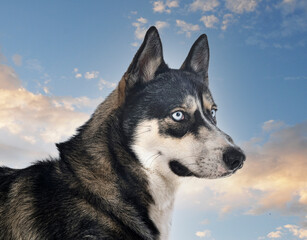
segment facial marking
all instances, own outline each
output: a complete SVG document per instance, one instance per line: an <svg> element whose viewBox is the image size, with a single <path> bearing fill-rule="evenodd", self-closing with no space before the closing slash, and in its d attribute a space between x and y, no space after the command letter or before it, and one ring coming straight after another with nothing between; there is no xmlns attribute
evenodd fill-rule
<svg viewBox="0 0 307 240"><path fill-rule="evenodd" d="M214 105L214 102L212 97L210 93L208 92L202 94L202 98L203 104L205 109L211 110L213 105Z"/></svg>
<svg viewBox="0 0 307 240"><path fill-rule="evenodd" d="M170 162L176 160L179 164L176 165L178 166L182 165L192 173L191 176L210 178L218 178L230 174L223 161L223 148L228 145L225 136L219 131L211 131L203 126L199 129L199 135L202 137L196 137L193 133L188 133L182 137L178 138L167 135L162 135L160 129L162 124L156 119L152 120L145 120L138 124L135 131L132 145L131 147L145 168L159 173L167 177L176 176L176 172L174 173L170 167Z"/></svg>

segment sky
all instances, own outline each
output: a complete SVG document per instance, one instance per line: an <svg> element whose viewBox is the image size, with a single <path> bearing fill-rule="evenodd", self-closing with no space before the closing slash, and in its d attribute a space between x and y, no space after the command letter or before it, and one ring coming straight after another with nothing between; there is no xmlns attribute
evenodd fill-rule
<svg viewBox="0 0 307 240"><path fill-rule="evenodd" d="M154 24L158 28L162 41L165 61L172 68L179 68L197 37L203 33L208 35L210 50L209 83L214 98L219 108L217 115L218 127L233 137L246 153L247 157L245 165L237 174L228 178L215 180L190 179L180 187L176 200L170 240L296 240L307 239L307 21L307 0L184 0L81 1L66 0L58 1L27 1L1 0L0 15L0 164L16 168L26 167L37 160L58 155L54 143L66 140L88 119L98 105L115 87L128 67L142 40L147 29Z"/></svg>

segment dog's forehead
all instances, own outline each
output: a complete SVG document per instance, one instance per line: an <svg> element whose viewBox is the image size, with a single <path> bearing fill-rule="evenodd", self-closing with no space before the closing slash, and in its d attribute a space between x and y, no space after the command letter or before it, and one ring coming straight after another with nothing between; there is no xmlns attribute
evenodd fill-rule
<svg viewBox="0 0 307 240"><path fill-rule="evenodd" d="M197 101L201 101L206 108L211 109L213 105L215 105L213 98L209 89L205 82L199 75L192 73L184 71L178 70L173 70L169 72L161 75L160 77L164 82L160 87L162 86L166 88L170 91L178 95L181 95L182 103L184 105L188 108L193 108L193 105L197 104Z"/></svg>

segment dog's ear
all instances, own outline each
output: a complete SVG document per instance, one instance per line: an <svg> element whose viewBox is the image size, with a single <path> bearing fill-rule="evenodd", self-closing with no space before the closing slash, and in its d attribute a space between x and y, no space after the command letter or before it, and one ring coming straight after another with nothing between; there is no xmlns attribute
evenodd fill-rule
<svg viewBox="0 0 307 240"><path fill-rule="evenodd" d="M182 70L191 71L196 73L200 75L204 80L207 86L208 84L208 77L209 57L209 47L207 38L208 37L204 34L197 39L191 48L191 49L187 57L182 65L180 69Z"/></svg>
<svg viewBox="0 0 307 240"><path fill-rule="evenodd" d="M163 59L162 44L157 29L153 26L149 28L146 34L143 42L139 49L135 55L128 69L119 84L119 92L120 102L124 100L126 94L135 84L140 83L145 83L153 79L158 69L166 68L167 66Z"/></svg>

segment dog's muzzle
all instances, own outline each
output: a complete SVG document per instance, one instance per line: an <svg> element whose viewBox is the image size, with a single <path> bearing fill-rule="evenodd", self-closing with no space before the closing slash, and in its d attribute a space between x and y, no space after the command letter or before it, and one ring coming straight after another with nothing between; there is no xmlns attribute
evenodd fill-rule
<svg viewBox="0 0 307 240"><path fill-rule="evenodd" d="M223 157L223 161L224 161L226 165L229 169L234 171L242 167L244 162L246 158L243 152L240 150L236 148L229 148L224 152Z"/></svg>

